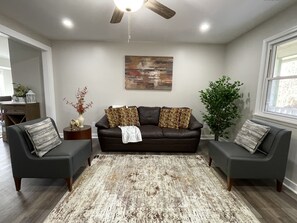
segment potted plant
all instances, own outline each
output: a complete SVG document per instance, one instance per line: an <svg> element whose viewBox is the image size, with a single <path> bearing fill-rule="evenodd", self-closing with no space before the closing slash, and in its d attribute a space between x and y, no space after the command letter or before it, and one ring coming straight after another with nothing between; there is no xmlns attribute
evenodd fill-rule
<svg viewBox="0 0 297 223"><path fill-rule="evenodd" d="M18 102L25 102L25 98L27 93L30 89L27 87L21 84L15 83L13 83L14 87L14 100Z"/></svg>
<svg viewBox="0 0 297 223"><path fill-rule="evenodd" d="M224 75L218 80L210 83L208 88L204 90L199 91L200 95L201 102L205 105L206 112L202 113L203 119L207 124L214 135L217 142L220 137L224 137L228 138L228 133L226 130L234 124L235 119L240 117L239 108L236 104L236 101L241 97L239 92L240 86L244 85L240 81L230 82L230 77Z"/></svg>

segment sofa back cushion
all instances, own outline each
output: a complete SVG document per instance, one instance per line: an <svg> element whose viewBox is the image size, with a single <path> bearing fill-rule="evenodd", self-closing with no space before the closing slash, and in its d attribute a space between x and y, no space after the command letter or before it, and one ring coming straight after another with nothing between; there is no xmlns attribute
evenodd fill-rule
<svg viewBox="0 0 297 223"><path fill-rule="evenodd" d="M139 108L138 106L139 120L141 125L158 125L159 121L160 109L160 107L152 107L140 106Z"/></svg>
<svg viewBox="0 0 297 223"><path fill-rule="evenodd" d="M282 129L278 128L279 127L272 126L262 122L254 120L251 120L254 122L258 124L268 125L270 128L270 130L267 135L263 141L260 145L258 149L259 151L263 151L264 153L269 154L274 142L276 137Z"/></svg>

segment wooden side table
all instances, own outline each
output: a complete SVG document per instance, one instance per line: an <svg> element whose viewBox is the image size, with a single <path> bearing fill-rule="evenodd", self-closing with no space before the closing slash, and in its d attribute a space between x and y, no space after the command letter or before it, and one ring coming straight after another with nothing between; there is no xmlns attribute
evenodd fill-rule
<svg viewBox="0 0 297 223"><path fill-rule="evenodd" d="M65 140L73 140L88 139L92 140L91 126L89 125L84 125L84 127L82 128L71 129L70 127L67 127L63 129L64 137Z"/></svg>

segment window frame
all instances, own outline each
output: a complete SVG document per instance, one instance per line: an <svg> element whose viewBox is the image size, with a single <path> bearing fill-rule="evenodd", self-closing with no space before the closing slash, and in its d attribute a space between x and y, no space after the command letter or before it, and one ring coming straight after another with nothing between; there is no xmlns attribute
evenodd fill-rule
<svg viewBox="0 0 297 223"><path fill-rule="evenodd" d="M280 124L284 124L291 127L297 128L297 117L294 117L283 114L276 113L265 111L265 105L268 92L268 86L269 80L285 79L283 77L281 78L277 77L273 77L272 69L274 68L276 57L275 58L276 53L277 45L284 43L297 38L297 26L290 29L280 33L268 38L263 41L261 61L260 68L257 91L255 112L253 115L261 119L271 120Z"/></svg>

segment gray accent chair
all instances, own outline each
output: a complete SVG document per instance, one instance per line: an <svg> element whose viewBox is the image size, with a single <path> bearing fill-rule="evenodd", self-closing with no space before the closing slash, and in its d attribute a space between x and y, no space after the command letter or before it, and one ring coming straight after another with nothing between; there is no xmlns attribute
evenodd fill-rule
<svg viewBox="0 0 297 223"><path fill-rule="evenodd" d="M68 190L71 191L72 189L73 176L81 166L85 165L87 160L90 167L91 163L92 145L91 140L65 140L61 139L62 143L47 153L43 157L39 157L33 153L30 152L34 150L31 142L24 128L24 125L31 124L44 120L46 118L41 118L19 124L10 126L7 129L9 140L10 153L11 157L12 170L17 192L21 189L21 178L63 178L67 181ZM51 119L54 126L57 129L55 122Z"/></svg>
<svg viewBox="0 0 297 223"><path fill-rule="evenodd" d="M249 153L246 149L232 142L210 141L208 146L209 158L209 167L214 160L215 165L221 169L227 176L227 188L230 192L233 179L276 179L276 188L278 192L281 192L286 169L291 136L291 131L286 131L288 130L278 128L269 124L253 120L253 122L271 127L269 132L260 145L257 151L253 154Z"/></svg>

